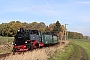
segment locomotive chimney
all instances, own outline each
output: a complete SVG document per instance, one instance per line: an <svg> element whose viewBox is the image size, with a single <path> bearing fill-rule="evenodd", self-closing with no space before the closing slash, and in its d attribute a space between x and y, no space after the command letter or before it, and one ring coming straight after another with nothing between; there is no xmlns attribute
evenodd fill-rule
<svg viewBox="0 0 90 60"><path fill-rule="evenodd" d="M20 32L24 32L24 29L22 28L20 28Z"/></svg>

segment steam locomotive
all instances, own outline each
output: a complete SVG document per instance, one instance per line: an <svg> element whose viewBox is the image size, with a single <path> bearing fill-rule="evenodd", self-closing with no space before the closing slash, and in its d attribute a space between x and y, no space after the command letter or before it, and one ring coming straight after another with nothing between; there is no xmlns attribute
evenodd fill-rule
<svg viewBox="0 0 90 60"><path fill-rule="evenodd" d="M24 51L31 50L35 48L42 47L46 45L54 44L58 43L58 36L53 35L49 34L41 34L43 33L37 30L25 30L22 28L21 27L19 31L18 29L18 31L14 38L13 45L14 45L13 48L14 53L16 50L16 52L20 51Z"/></svg>

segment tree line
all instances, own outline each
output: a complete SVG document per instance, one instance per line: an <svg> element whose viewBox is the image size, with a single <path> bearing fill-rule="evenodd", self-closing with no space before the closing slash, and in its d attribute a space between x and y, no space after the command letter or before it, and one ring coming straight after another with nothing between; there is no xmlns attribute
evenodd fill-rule
<svg viewBox="0 0 90 60"><path fill-rule="evenodd" d="M76 32L70 32L69 30L68 34L68 38L75 39L80 39L84 38L83 34Z"/></svg>
<svg viewBox="0 0 90 60"><path fill-rule="evenodd" d="M44 22L39 22L41 23L35 22L29 23L17 21L12 21L8 23L4 23L0 24L0 36L6 36L11 37L15 36L15 35L20 28L23 28L27 30L27 29L32 30L37 30L42 32L43 33L48 33L56 35L60 36L59 37L59 38L63 37L63 40L65 36L65 32L62 32L66 30L65 29L64 25L60 25L62 24L58 21L57 21L54 23L49 24L49 26L46 26ZM75 32L68 32L67 34L68 38L72 38L76 39L80 38L79 39L83 38L83 34Z"/></svg>

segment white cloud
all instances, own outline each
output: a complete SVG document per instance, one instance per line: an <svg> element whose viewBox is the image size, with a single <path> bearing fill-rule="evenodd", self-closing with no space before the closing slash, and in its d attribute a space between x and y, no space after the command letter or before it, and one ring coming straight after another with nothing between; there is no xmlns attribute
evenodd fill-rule
<svg viewBox="0 0 90 60"><path fill-rule="evenodd" d="M87 18L83 20L83 22L90 23L90 18Z"/></svg>
<svg viewBox="0 0 90 60"><path fill-rule="evenodd" d="M44 0L47 5L50 6L50 4L45 0Z"/></svg>
<svg viewBox="0 0 90 60"><path fill-rule="evenodd" d="M54 0L49 0L52 2L54 2Z"/></svg>
<svg viewBox="0 0 90 60"><path fill-rule="evenodd" d="M0 19L0 23L1 21L0 25L2 23L8 23L12 21L21 21L19 20L12 20L4 19Z"/></svg>
<svg viewBox="0 0 90 60"><path fill-rule="evenodd" d="M90 4L90 1L81 1L77 0L76 2L76 0L72 0L73 3L84 4Z"/></svg>
<svg viewBox="0 0 90 60"><path fill-rule="evenodd" d="M83 35L87 35L90 36L90 35L89 31L90 33L90 28L87 26L76 26L75 29L75 31L82 33ZM73 29L73 31L74 31L74 30Z"/></svg>
<svg viewBox="0 0 90 60"><path fill-rule="evenodd" d="M75 2L77 3L86 4L90 4L90 2Z"/></svg>
<svg viewBox="0 0 90 60"><path fill-rule="evenodd" d="M10 21L5 19L0 19L0 23L1 21L0 25L2 23L6 23Z"/></svg>
<svg viewBox="0 0 90 60"><path fill-rule="evenodd" d="M77 19L84 23L90 23L90 16L88 12L87 14L83 15L77 17Z"/></svg>
<svg viewBox="0 0 90 60"><path fill-rule="evenodd" d="M32 6L31 8L32 10L36 10L37 8L37 6Z"/></svg>
<svg viewBox="0 0 90 60"><path fill-rule="evenodd" d="M6 11L13 12L23 12L31 9L28 7L11 7L6 9L8 10Z"/></svg>

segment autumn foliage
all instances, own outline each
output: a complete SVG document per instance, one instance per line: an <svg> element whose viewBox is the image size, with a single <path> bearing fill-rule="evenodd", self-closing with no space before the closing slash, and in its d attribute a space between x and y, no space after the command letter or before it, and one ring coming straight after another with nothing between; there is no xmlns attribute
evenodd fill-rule
<svg viewBox="0 0 90 60"><path fill-rule="evenodd" d="M35 22L29 23L17 21L12 21L8 23L4 23L0 24L0 36L6 36L11 37L15 36L15 35L17 32L21 27L27 30L28 29L34 30L38 30L42 32L42 33L46 33L49 32L51 34L60 36L59 37L59 38L63 37L63 39L65 35L65 31L64 33L65 29L64 25L61 25L59 21L56 21L56 23L52 23L48 26L46 26L44 22L39 22L41 23ZM67 30L67 34L68 38L75 38L73 39L81 38L79 39L83 38L83 35L81 33L73 32L68 32Z"/></svg>

